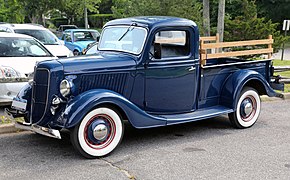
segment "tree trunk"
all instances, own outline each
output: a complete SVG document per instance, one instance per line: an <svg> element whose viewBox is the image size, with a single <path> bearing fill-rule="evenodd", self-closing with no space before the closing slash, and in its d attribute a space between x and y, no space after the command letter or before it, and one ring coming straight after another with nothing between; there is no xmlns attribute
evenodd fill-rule
<svg viewBox="0 0 290 180"><path fill-rule="evenodd" d="M219 38L220 42L223 42L224 34L224 27L225 11L225 0L219 0L218 16L218 18L217 33L219 34Z"/></svg>
<svg viewBox="0 0 290 180"><path fill-rule="evenodd" d="M210 7L209 0L203 0L203 22L204 32L204 36L210 36Z"/></svg>
<svg viewBox="0 0 290 180"><path fill-rule="evenodd" d="M46 23L45 16L46 15L42 14L42 23L44 27L46 27Z"/></svg>
<svg viewBox="0 0 290 180"><path fill-rule="evenodd" d="M39 18L37 16L31 15L29 16L28 17L31 23L36 24L38 23Z"/></svg>

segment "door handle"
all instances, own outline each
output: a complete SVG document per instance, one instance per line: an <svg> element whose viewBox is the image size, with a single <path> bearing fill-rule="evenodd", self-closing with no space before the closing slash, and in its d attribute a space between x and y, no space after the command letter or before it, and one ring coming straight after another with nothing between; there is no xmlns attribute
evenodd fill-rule
<svg viewBox="0 0 290 180"><path fill-rule="evenodd" d="M188 71L192 71L196 69L195 68L194 66L190 66L192 67L188 68Z"/></svg>

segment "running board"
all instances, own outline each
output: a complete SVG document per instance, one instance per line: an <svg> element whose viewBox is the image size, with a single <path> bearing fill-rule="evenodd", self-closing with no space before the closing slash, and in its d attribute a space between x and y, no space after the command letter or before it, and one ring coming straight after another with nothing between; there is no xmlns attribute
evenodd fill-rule
<svg viewBox="0 0 290 180"><path fill-rule="evenodd" d="M209 118L219 116L217 115L227 114L233 112L233 109L228 108L223 106L214 106L208 108L199 110L189 113L170 115L161 115L162 117L167 119L167 125L171 125L189 122L201 120Z"/></svg>

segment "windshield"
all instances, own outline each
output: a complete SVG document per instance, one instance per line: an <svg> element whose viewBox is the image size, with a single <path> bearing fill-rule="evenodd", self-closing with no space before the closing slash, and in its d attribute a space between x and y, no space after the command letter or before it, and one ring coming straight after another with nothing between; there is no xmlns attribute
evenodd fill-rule
<svg viewBox="0 0 290 180"><path fill-rule="evenodd" d="M144 44L147 34L147 30L144 28L132 26L115 26L111 27L108 27L103 30L102 36L98 46L99 51L100 50L104 50L121 51L127 52L135 54L140 54L143 48Z"/></svg>
<svg viewBox="0 0 290 180"><path fill-rule="evenodd" d="M45 45L59 45L59 43L56 36L51 32L47 30L41 30L25 29L17 29L16 28L15 33L25 34L33 37L37 39L43 43Z"/></svg>
<svg viewBox="0 0 290 180"><path fill-rule="evenodd" d="M97 41L97 38L101 35L97 32L93 31L77 31L73 32L73 34L75 43L77 41Z"/></svg>
<svg viewBox="0 0 290 180"><path fill-rule="evenodd" d="M0 57L52 57L51 53L50 53L40 44L35 40L31 38L27 39L29 38L9 37L0 37Z"/></svg>

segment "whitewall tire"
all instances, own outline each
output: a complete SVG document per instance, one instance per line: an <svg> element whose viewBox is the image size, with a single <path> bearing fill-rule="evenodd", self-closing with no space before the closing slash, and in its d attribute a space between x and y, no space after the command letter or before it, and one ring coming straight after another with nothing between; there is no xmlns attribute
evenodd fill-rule
<svg viewBox="0 0 290 180"><path fill-rule="evenodd" d="M124 126L122 120L116 111L110 108L105 107L101 107L92 110L88 113L76 127L72 130L71 139L73 145L78 152L82 155L87 158L95 158L104 156L112 152L118 145L121 141L123 136L124 130Z"/></svg>
<svg viewBox="0 0 290 180"><path fill-rule="evenodd" d="M237 128L248 128L254 125L258 118L261 110L261 102L260 97L257 91L254 89L250 87L245 87L242 91L240 95L237 103L236 110L235 112L229 114L229 118L233 126Z"/></svg>

